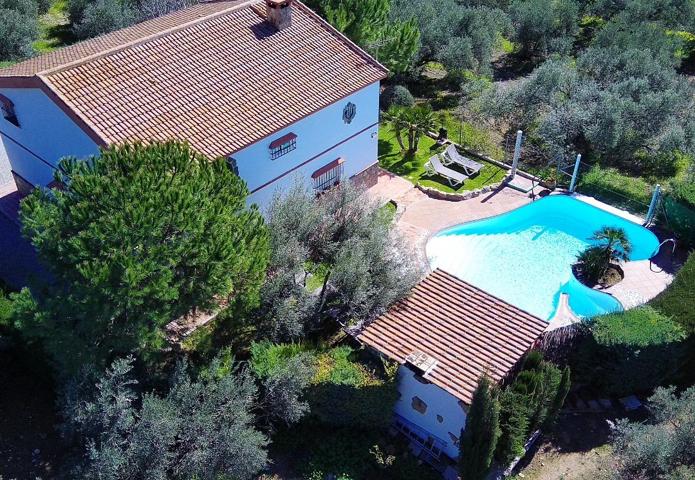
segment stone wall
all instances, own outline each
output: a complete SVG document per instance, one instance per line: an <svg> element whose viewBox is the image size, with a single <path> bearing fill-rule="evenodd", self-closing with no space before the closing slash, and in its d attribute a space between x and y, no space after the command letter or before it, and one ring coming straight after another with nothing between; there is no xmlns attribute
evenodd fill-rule
<svg viewBox="0 0 695 480"><path fill-rule="evenodd" d="M441 200L452 201L461 201L471 199L496 190L505 185L510 180L510 176L505 176L501 182L488 185L476 190L465 191L458 193L453 193L445 192L418 184L415 187L430 197Z"/></svg>

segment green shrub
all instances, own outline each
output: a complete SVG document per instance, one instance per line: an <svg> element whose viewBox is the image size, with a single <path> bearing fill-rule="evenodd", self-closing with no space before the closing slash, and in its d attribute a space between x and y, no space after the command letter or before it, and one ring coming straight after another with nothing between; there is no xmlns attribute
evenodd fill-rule
<svg viewBox="0 0 695 480"><path fill-rule="evenodd" d="M503 465L507 465L516 457L524 453L524 445L534 431L538 429L548 430L553 427L569 389L570 376L567 367L563 373L557 366L545 360L542 353L538 351L531 351L526 356L520 371L510 385L503 390L500 396L500 422L501 434L494 455Z"/></svg>
<svg viewBox="0 0 695 480"><path fill-rule="evenodd" d="M251 360L250 362L251 368L259 378L265 378L277 368L293 357L308 350L303 344L277 344L267 341L253 342L250 349L251 353Z"/></svg>
<svg viewBox="0 0 695 480"><path fill-rule="evenodd" d="M406 87L401 85L397 85L393 86L387 86L381 94L380 99L380 105L383 111L387 110L392 106L397 106L412 107L415 103L414 97Z"/></svg>
<svg viewBox="0 0 695 480"><path fill-rule="evenodd" d="M0 0L0 34L0 61L9 60L19 60L29 56L33 53L32 42L38 37L37 20L38 13L36 4L30 0Z"/></svg>
<svg viewBox="0 0 695 480"><path fill-rule="evenodd" d="M669 317L650 307L646 306L626 311L601 316L594 319L589 327L590 333L579 346L575 359L575 372L581 383L589 383L602 392L618 396L648 391L659 385L677 370L682 359L683 351L682 341L685 337L684 329Z"/></svg>
<svg viewBox="0 0 695 480"><path fill-rule="evenodd" d="M75 35L80 39L86 39L94 37L133 25L137 20L138 16L138 12L125 1L117 0L96 0L95 2L87 4L83 11L80 23L76 24L74 28Z"/></svg>
<svg viewBox="0 0 695 480"><path fill-rule="evenodd" d="M688 335L695 336L695 253L691 253L685 264L678 272L674 280L668 288L649 303L655 308L665 315L669 316L683 328Z"/></svg>
<svg viewBox="0 0 695 480"><path fill-rule="evenodd" d="M343 346L318 355L316 374L308 393L312 415L320 424L328 425L370 429L375 428L387 428L391 421L393 407L398 397L397 385L395 375L385 373L380 375L375 371L371 371L363 364L352 359L353 349Z"/></svg>
<svg viewBox="0 0 695 480"><path fill-rule="evenodd" d="M11 321L13 309L13 305L11 300L8 296L4 291L0 289L0 328L9 327L11 326Z"/></svg>
<svg viewBox="0 0 695 480"><path fill-rule="evenodd" d="M593 337L601 346L615 346L628 345L638 347L644 347L677 341L684 339L683 330L669 318L650 307L645 306L623 312L608 314L597 318L592 328Z"/></svg>
<svg viewBox="0 0 695 480"><path fill-rule="evenodd" d="M671 187L671 191L665 195L663 203L664 210L661 214L660 220L666 227L671 228L679 240L689 246L695 247L695 182L676 182Z"/></svg>
<svg viewBox="0 0 695 480"><path fill-rule="evenodd" d="M496 457L503 465L507 465L515 458L523 453L529 430L529 420L531 413L531 409L526 395L516 392L511 389L505 389L500 396L500 424L501 434L497 444Z"/></svg>

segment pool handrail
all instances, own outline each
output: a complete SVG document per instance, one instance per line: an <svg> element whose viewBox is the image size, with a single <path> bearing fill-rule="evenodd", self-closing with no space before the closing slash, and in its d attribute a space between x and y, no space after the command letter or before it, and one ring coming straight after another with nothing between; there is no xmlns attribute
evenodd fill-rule
<svg viewBox="0 0 695 480"><path fill-rule="evenodd" d="M672 244L672 256L675 252L676 244L676 239L674 238L669 238L664 240L657 246L657 247L650 257L650 261L656 257L659 253L661 249L661 247L667 243L671 242Z"/></svg>

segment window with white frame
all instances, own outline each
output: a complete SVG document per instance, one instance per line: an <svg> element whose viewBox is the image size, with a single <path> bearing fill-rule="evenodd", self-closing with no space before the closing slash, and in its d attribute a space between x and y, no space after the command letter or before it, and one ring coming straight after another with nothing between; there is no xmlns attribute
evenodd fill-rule
<svg viewBox="0 0 695 480"><path fill-rule="evenodd" d="M329 189L334 186L338 185L342 179L344 159L339 158L330 162L314 172L312 176L314 190L319 193Z"/></svg>

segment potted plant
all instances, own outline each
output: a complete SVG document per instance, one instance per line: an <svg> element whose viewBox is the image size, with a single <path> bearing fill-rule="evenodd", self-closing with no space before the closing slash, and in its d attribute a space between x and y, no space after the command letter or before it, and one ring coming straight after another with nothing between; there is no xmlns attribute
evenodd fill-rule
<svg viewBox="0 0 695 480"><path fill-rule="evenodd" d="M542 169L537 175L539 179L539 185L546 189L553 190L557 187L557 174L556 169L548 166Z"/></svg>

